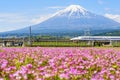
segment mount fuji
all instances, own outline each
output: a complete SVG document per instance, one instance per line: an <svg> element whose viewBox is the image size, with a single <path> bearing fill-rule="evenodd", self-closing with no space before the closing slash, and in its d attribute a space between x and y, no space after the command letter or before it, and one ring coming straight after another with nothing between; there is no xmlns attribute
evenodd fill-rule
<svg viewBox="0 0 120 80"><path fill-rule="evenodd" d="M78 5L71 5L66 8L57 12L50 17L50 18L39 24L38 24L31 26L32 30L32 33L59 33L74 32L78 32L83 31L87 29L92 30L90 31L95 31L101 33L99 32L104 32L109 30L113 30L120 29L120 23L116 22L101 15L98 15L91 12ZM29 32L29 28L27 27L22 29L11 31L7 32L9 33L27 33Z"/></svg>

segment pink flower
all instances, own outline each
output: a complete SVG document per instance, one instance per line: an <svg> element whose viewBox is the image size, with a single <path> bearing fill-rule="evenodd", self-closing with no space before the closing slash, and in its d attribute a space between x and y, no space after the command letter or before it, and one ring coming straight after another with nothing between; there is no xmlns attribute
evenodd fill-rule
<svg viewBox="0 0 120 80"><path fill-rule="evenodd" d="M33 67L32 64L27 64L27 68L30 69Z"/></svg>
<svg viewBox="0 0 120 80"><path fill-rule="evenodd" d="M4 78L0 78L0 80L4 80Z"/></svg>
<svg viewBox="0 0 120 80"><path fill-rule="evenodd" d="M4 61L1 66L2 69L6 68L6 67L8 63L8 61Z"/></svg>
<svg viewBox="0 0 120 80"><path fill-rule="evenodd" d="M91 80L96 80L96 78L91 78Z"/></svg>
<svg viewBox="0 0 120 80"><path fill-rule="evenodd" d="M62 73L61 75L60 73L60 78L62 79L66 78L64 79L69 79L69 78L68 74Z"/></svg>
<svg viewBox="0 0 120 80"><path fill-rule="evenodd" d="M115 79L115 76L114 75L110 75L110 79L113 80Z"/></svg>

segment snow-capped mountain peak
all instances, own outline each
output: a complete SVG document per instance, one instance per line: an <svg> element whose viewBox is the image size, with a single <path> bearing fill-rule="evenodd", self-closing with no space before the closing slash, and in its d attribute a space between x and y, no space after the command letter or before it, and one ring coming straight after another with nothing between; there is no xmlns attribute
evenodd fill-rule
<svg viewBox="0 0 120 80"><path fill-rule="evenodd" d="M70 16L68 17L74 16L78 16L78 17L82 16L86 16L88 13L88 11L82 7L78 5L71 5L69 6L63 10L61 10L54 14L54 16Z"/></svg>
<svg viewBox="0 0 120 80"><path fill-rule="evenodd" d="M103 32L112 30L116 30L120 29L120 23L118 23L112 20L100 15L95 14L90 12L78 5L72 5L68 7L60 11L59 11L52 16L48 19L43 22L36 25L33 25L32 28L32 32L34 33L38 33L36 34L40 33L47 34L45 33L51 34L52 32L52 34L56 33L61 35L61 33L64 34L69 33L67 34L72 33L72 36L75 31L78 35L78 32L82 33L85 29L89 29L93 32L90 33L95 33L97 34ZM11 31L11 33L21 33L25 32L29 33L28 27L26 28L14 31ZM9 31L8 33L10 33Z"/></svg>
<svg viewBox="0 0 120 80"><path fill-rule="evenodd" d="M71 5L64 10L64 11L68 11L75 12L80 11L81 13L85 13L86 11L87 10L82 7L78 5Z"/></svg>

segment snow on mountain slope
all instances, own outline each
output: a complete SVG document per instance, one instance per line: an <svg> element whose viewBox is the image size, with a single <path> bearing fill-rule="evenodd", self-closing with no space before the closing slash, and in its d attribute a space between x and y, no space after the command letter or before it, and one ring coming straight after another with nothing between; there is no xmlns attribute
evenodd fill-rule
<svg viewBox="0 0 120 80"><path fill-rule="evenodd" d="M87 10L82 7L78 5L72 5L68 7L63 10L61 10L54 14L53 16L57 16L70 17L75 17L75 15L78 19L79 18L83 16L89 16L91 13L87 11Z"/></svg>

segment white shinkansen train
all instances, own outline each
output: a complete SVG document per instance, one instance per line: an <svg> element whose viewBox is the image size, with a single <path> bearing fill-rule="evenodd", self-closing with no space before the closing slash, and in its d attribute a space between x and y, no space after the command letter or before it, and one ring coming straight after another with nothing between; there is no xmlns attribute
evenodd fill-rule
<svg viewBox="0 0 120 80"><path fill-rule="evenodd" d="M69 39L74 41L75 40L80 40L93 41L99 40L100 41L110 40L113 41L120 41L120 36L80 36L76 37Z"/></svg>

